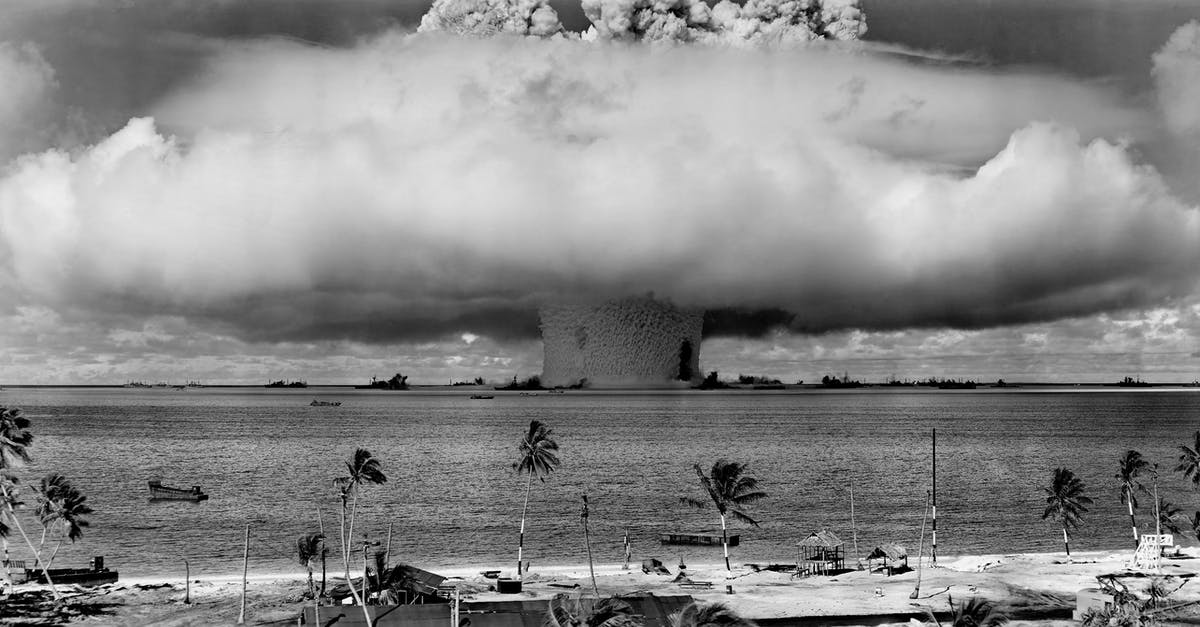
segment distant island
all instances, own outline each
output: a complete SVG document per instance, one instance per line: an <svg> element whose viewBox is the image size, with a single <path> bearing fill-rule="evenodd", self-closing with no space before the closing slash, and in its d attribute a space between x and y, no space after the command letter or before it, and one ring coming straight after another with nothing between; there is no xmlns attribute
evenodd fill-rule
<svg viewBox="0 0 1200 627"><path fill-rule="evenodd" d="M263 386L266 388L307 388L307 383L301 380L293 381L287 381L280 379L282 380L273 381Z"/></svg>
<svg viewBox="0 0 1200 627"><path fill-rule="evenodd" d="M378 380L373 375L370 384L355 386L355 389L399 390L408 390L407 377L398 372L393 377L387 380Z"/></svg>

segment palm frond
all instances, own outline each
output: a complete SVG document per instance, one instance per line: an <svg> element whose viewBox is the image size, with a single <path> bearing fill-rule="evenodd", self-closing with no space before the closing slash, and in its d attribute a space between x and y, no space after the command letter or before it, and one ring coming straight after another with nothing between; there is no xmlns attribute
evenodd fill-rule
<svg viewBox="0 0 1200 627"><path fill-rule="evenodd" d="M755 520L743 512L736 509L732 509L728 511L733 517L741 521L756 527L760 524Z"/></svg>
<svg viewBox="0 0 1200 627"><path fill-rule="evenodd" d="M743 617L722 603L706 603L694 602L670 618L673 627L756 627L756 623Z"/></svg>
<svg viewBox="0 0 1200 627"><path fill-rule="evenodd" d="M693 498L687 497L681 497L679 501L683 504L696 509L706 509L710 502L706 501L701 501Z"/></svg>
<svg viewBox="0 0 1200 627"><path fill-rule="evenodd" d="M561 463L557 455L558 445L551 437L552 431L548 426L537 420L531 420L529 430L518 445L519 457L514 466L518 473L535 475L540 480L544 481L547 476L559 467Z"/></svg>
<svg viewBox="0 0 1200 627"><path fill-rule="evenodd" d="M0 407L0 469L14 468L22 466L30 460L27 448L32 444L34 437L29 430L30 421L22 416L19 408L12 408Z"/></svg>

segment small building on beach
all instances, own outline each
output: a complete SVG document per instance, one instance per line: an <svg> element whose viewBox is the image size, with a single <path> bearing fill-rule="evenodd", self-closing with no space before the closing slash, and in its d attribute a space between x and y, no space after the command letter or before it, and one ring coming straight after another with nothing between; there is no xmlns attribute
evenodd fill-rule
<svg viewBox="0 0 1200 627"><path fill-rule="evenodd" d="M875 572L876 568L890 575L908 570L907 557L907 551L902 545L891 543L877 546L867 557L868 572Z"/></svg>
<svg viewBox="0 0 1200 627"><path fill-rule="evenodd" d="M844 562L844 543L834 533L824 530L813 533L797 544L797 576L824 575L832 574L845 569Z"/></svg>

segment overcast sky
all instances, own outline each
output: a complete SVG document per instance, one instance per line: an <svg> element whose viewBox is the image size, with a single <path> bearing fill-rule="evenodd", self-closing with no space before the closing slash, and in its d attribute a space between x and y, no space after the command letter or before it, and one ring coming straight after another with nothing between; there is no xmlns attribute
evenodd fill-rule
<svg viewBox="0 0 1200 627"><path fill-rule="evenodd" d="M868 30L862 42L768 48L500 37L483 39L414 32L428 4L381 0L5 0L0 15L0 384L121 383L129 380L252 384L283 378L354 384L402 370L415 383L534 375L542 369L536 310L540 303L651 292L685 306L718 310L701 351L702 369L813 381L830 372L876 381L889 376L1058 381L1193 381L1200 372L1200 0L862 0ZM589 25L579 5L554 1L563 25L578 32Z"/></svg>

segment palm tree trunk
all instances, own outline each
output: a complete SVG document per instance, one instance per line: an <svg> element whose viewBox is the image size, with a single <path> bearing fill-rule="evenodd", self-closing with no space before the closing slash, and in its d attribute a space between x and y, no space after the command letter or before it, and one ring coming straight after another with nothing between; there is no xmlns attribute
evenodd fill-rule
<svg viewBox="0 0 1200 627"><path fill-rule="evenodd" d="M47 569L50 567L57 553L61 547L63 539L60 537L53 550L48 560L46 560L45 565Z"/></svg>
<svg viewBox="0 0 1200 627"><path fill-rule="evenodd" d="M1133 510L1132 499L1127 499L1127 504L1129 513L1135 548L1136 549L1140 543Z"/></svg>
<svg viewBox="0 0 1200 627"><path fill-rule="evenodd" d="M11 503L7 488L0 481L0 495L2 495L7 508L15 526L30 549L36 556L37 552L28 536L25 532L16 515ZM56 601L61 601L62 598L55 586L45 566L38 559L37 564L41 566L42 571Z"/></svg>
<svg viewBox="0 0 1200 627"><path fill-rule="evenodd" d="M352 583L350 573L350 547L349 545L352 540L352 536L357 500L357 490L355 492L350 511L349 523L346 529L346 544L347 548L346 553L346 580L351 592L352 597L357 604L366 606L364 600L360 598L357 590ZM371 627L371 622L369 614L367 614L367 627ZM366 614L365 606L364 608L364 614Z"/></svg>
<svg viewBox="0 0 1200 627"><path fill-rule="evenodd" d="M523 545L523 540L525 529L525 524L533 473L529 473L521 518L518 549L517 577L521 579L522 573Z"/></svg>
<svg viewBox="0 0 1200 627"><path fill-rule="evenodd" d="M726 518L724 513L720 513L720 517L722 530L722 540L725 564L727 568L727 573L731 574L731 569L729 557L727 532L726 523Z"/></svg>
<svg viewBox="0 0 1200 627"><path fill-rule="evenodd" d="M14 585L12 580L9 547L7 536L4 536L0 538L0 542L3 546L3 558L5 574L5 580L7 581L10 591Z"/></svg>
<svg viewBox="0 0 1200 627"><path fill-rule="evenodd" d="M1063 534L1064 544L1068 561L1070 560L1069 539L1067 528L1065 524L1063 526Z"/></svg>

